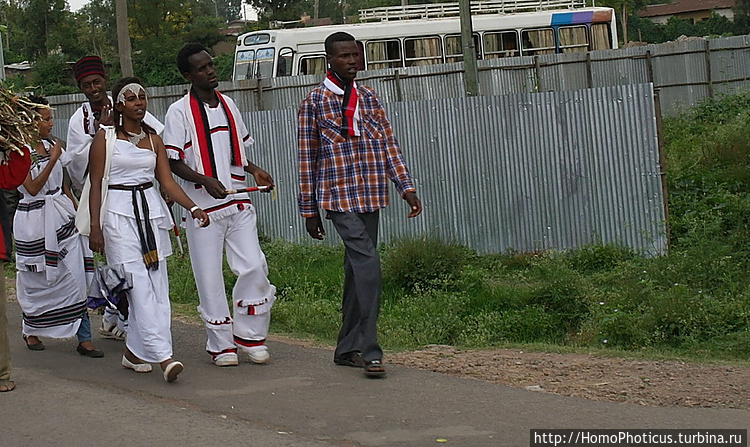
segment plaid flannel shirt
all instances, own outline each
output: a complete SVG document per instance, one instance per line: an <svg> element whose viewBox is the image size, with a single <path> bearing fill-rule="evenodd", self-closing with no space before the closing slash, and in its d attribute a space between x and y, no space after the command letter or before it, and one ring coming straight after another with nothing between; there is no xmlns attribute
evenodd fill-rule
<svg viewBox="0 0 750 447"><path fill-rule="evenodd" d="M321 83L301 104L298 117L299 206L300 214L306 218L318 215L318 208L332 211L365 213L384 208L389 202L387 179L392 179L400 196L415 189L382 104L373 90L358 84L359 108L361 119L360 136L350 136L342 131L342 97L330 91Z"/></svg>

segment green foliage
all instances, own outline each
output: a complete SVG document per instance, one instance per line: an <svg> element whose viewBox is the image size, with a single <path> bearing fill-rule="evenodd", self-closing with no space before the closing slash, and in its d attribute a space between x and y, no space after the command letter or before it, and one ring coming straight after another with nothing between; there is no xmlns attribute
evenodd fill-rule
<svg viewBox="0 0 750 447"><path fill-rule="evenodd" d="M78 92L69 69L52 70L53 62L67 65L85 55L94 54L101 56L108 68L111 80L121 77L117 44L114 0L92 0L76 14L65 9L65 0L32 0L21 2L0 1L0 17L7 26L4 45L5 61L10 63L28 60L34 64L34 84L41 86L46 95ZM209 48L226 38L220 31L226 21L236 18L240 7L240 0L163 0L156 2L128 2L128 25L131 36L134 70L147 86L158 86L179 84L185 82L175 67L176 53L185 42L201 42Z"/></svg>
<svg viewBox="0 0 750 447"><path fill-rule="evenodd" d="M219 81L230 81L233 73L234 55L231 53L224 53L214 58L214 62L216 67L217 77Z"/></svg>
<svg viewBox="0 0 750 447"><path fill-rule="evenodd" d="M141 50L133 55L133 65L134 71L145 84L149 86L157 86L181 84L187 82L179 72L176 62L176 55L182 45L179 41L151 37L142 39L140 43Z"/></svg>
<svg viewBox="0 0 750 447"><path fill-rule="evenodd" d="M675 16L670 17L666 24L659 24L645 18L640 18L635 15L629 17L628 22L629 36L630 40L640 40L649 43L661 43L675 40L681 36L696 37L719 37L746 34L750 29L713 12L709 18L694 23L692 20L680 19Z"/></svg>
<svg viewBox="0 0 750 447"><path fill-rule="evenodd" d="M581 273L594 273L604 271L611 270L626 261L633 260L636 256L633 250L626 247L614 245L589 245L578 249L569 251L566 255L568 265L573 269Z"/></svg>
<svg viewBox="0 0 750 447"><path fill-rule="evenodd" d="M462 269L472 255L471 251L457 244L446 243L434 238L425 238L418 240L409 239L396 242L385 250L383 269L384 280L389 283L411 291L419 289L448 289L455 285L461 277Z"/></svg>
<svg viewBox="0 0 750 447"><path fill-rule="evenodd" d="M52 55L54 56L43 57L37 60L35 64L31 81L33 85L44 86L42 93L46 95L51 95L77 93L79 89L75 86L71 85L71 74L64 58L60 55Z"/></svg>

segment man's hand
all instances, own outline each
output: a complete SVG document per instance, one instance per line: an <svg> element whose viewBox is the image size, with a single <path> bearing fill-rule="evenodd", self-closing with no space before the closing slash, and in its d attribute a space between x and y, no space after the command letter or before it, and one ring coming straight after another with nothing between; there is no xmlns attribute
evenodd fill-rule
<svg viewBox="0 0 750 447"><path fill-rule="evenodd" d="M320 215L316 215L315 217L306 218L306 228L308 233L312 238L320 240L324 240L325 230L323 227L322 222Z"/></svg>
<svg viewBox="0 0 750 447"><path fill-rule="evenodd" d="M98 129L99 125L110 126L114 126L114 122L113 109L110 104L105 104L102 108L99 119L95 121L96 128Z"/></svg>
<svg viewBox="0 0 750 447"><path fill-rule="evenodd" d="M255 181L258 186L268 186L269 188L263 191L267 193L273 189L275 185L272 177L269 173L253 164L250 167L249 171L253 176Z"/></svg>
<svg viewBox="0 0 750 447"><path fill-rule="evenodd" d="M421 214L422 210L422 206L421 202L417 196L415 192L407 192L402 198L408 203L410 207L410 211L407 217L412 218L416 217Z"/></svg>
<svg viewBox="0 0 750 447"><path fill-rule="evenodd" d="M203 179L202 185L211 196L217 199L224 199L227 195L226 188L219 180L212 177L205 176Z"/></svg>
<svg viewBox="0 0 750 447"><path fill-rule="evenodd" d="M200 208L197 208L196 210L191 213L192 217L200 222L200 227L205 227L209 225L210 224L210 220L209 216L205 211Z"/></svg>

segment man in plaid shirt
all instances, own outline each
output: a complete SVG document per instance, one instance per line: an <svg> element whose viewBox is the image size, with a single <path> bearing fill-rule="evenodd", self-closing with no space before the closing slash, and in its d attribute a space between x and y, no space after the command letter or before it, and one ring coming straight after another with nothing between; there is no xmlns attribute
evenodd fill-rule
<svg viewBox="0 0 750 447"><path fill-rule="evenodd" d="M339 365L362 367L368 377L382 377L386 372L382 360L383 353L377 341L377 324L382 286L380 260L377 248L379 210L388 205L387 178L392 179L400 195L410 206L409 218L419 216L422 207L382 104L373 90L357 84L354 80L360 64L360 48L352 35L338 31L325 40L326 57L330 67L326 79L306 97L299 108L298 139L300 183L299 204L300 213L306 220L306 228L311 237L322 240L325 234L319 210L324 209L345 244L345 279L342 309L343 320L333 361Z"/></svg>

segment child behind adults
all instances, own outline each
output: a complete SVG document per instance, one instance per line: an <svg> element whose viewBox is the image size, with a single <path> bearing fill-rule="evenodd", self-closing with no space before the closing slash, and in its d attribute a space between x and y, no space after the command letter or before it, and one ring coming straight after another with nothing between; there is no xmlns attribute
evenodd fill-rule
<svg viewBox="0 0 750 447"><path fill-rule="evenodd" d="M127 77L113 84L115 141L107 141L105 128L97 133L91 146L90 172L91 190L89 203L91 228L89 238L91 249L106 255L109 266L122 265L125 272L132 275L133 287L129 292L129 329L122 361L123 367L146 374L152 370L150 363L159 363L166 381L172 383L183 369L183 364L172 359L171 314L166 259L172 252L168 231L172 226L170 212L155 185L156 180L175 202L190 210L192 216L203 227L209 224L209 216L191 200L173 179L164 144L154 129L144 122L147 106L146 91L137 78ZM107 155L107 144L114 145L110 163L108 192L102 209L102 185Z"/></svg>
<svg viewBox="0 0 750 447"><path fill-rule="evenodd" d="M63 181L63 169L58 160L63 152L59 141L50 136L53 127L52 112L45 97L31 96L30 101L42 105L35 110L41 115L38 124L40 139L26 149L31 150L32 162L31 170L19 190L22 194L14 220L13 232L16 242L17 286L18 301L23 313L22 334L29 350L38 351L46 349L39 337L66 338L76 335L78 339L77 352L86 357L99 358L105 355L91 343L91 326L86 307L87 287L91 279L93 256L75 226L75 209L70 191Z"/></svg>

